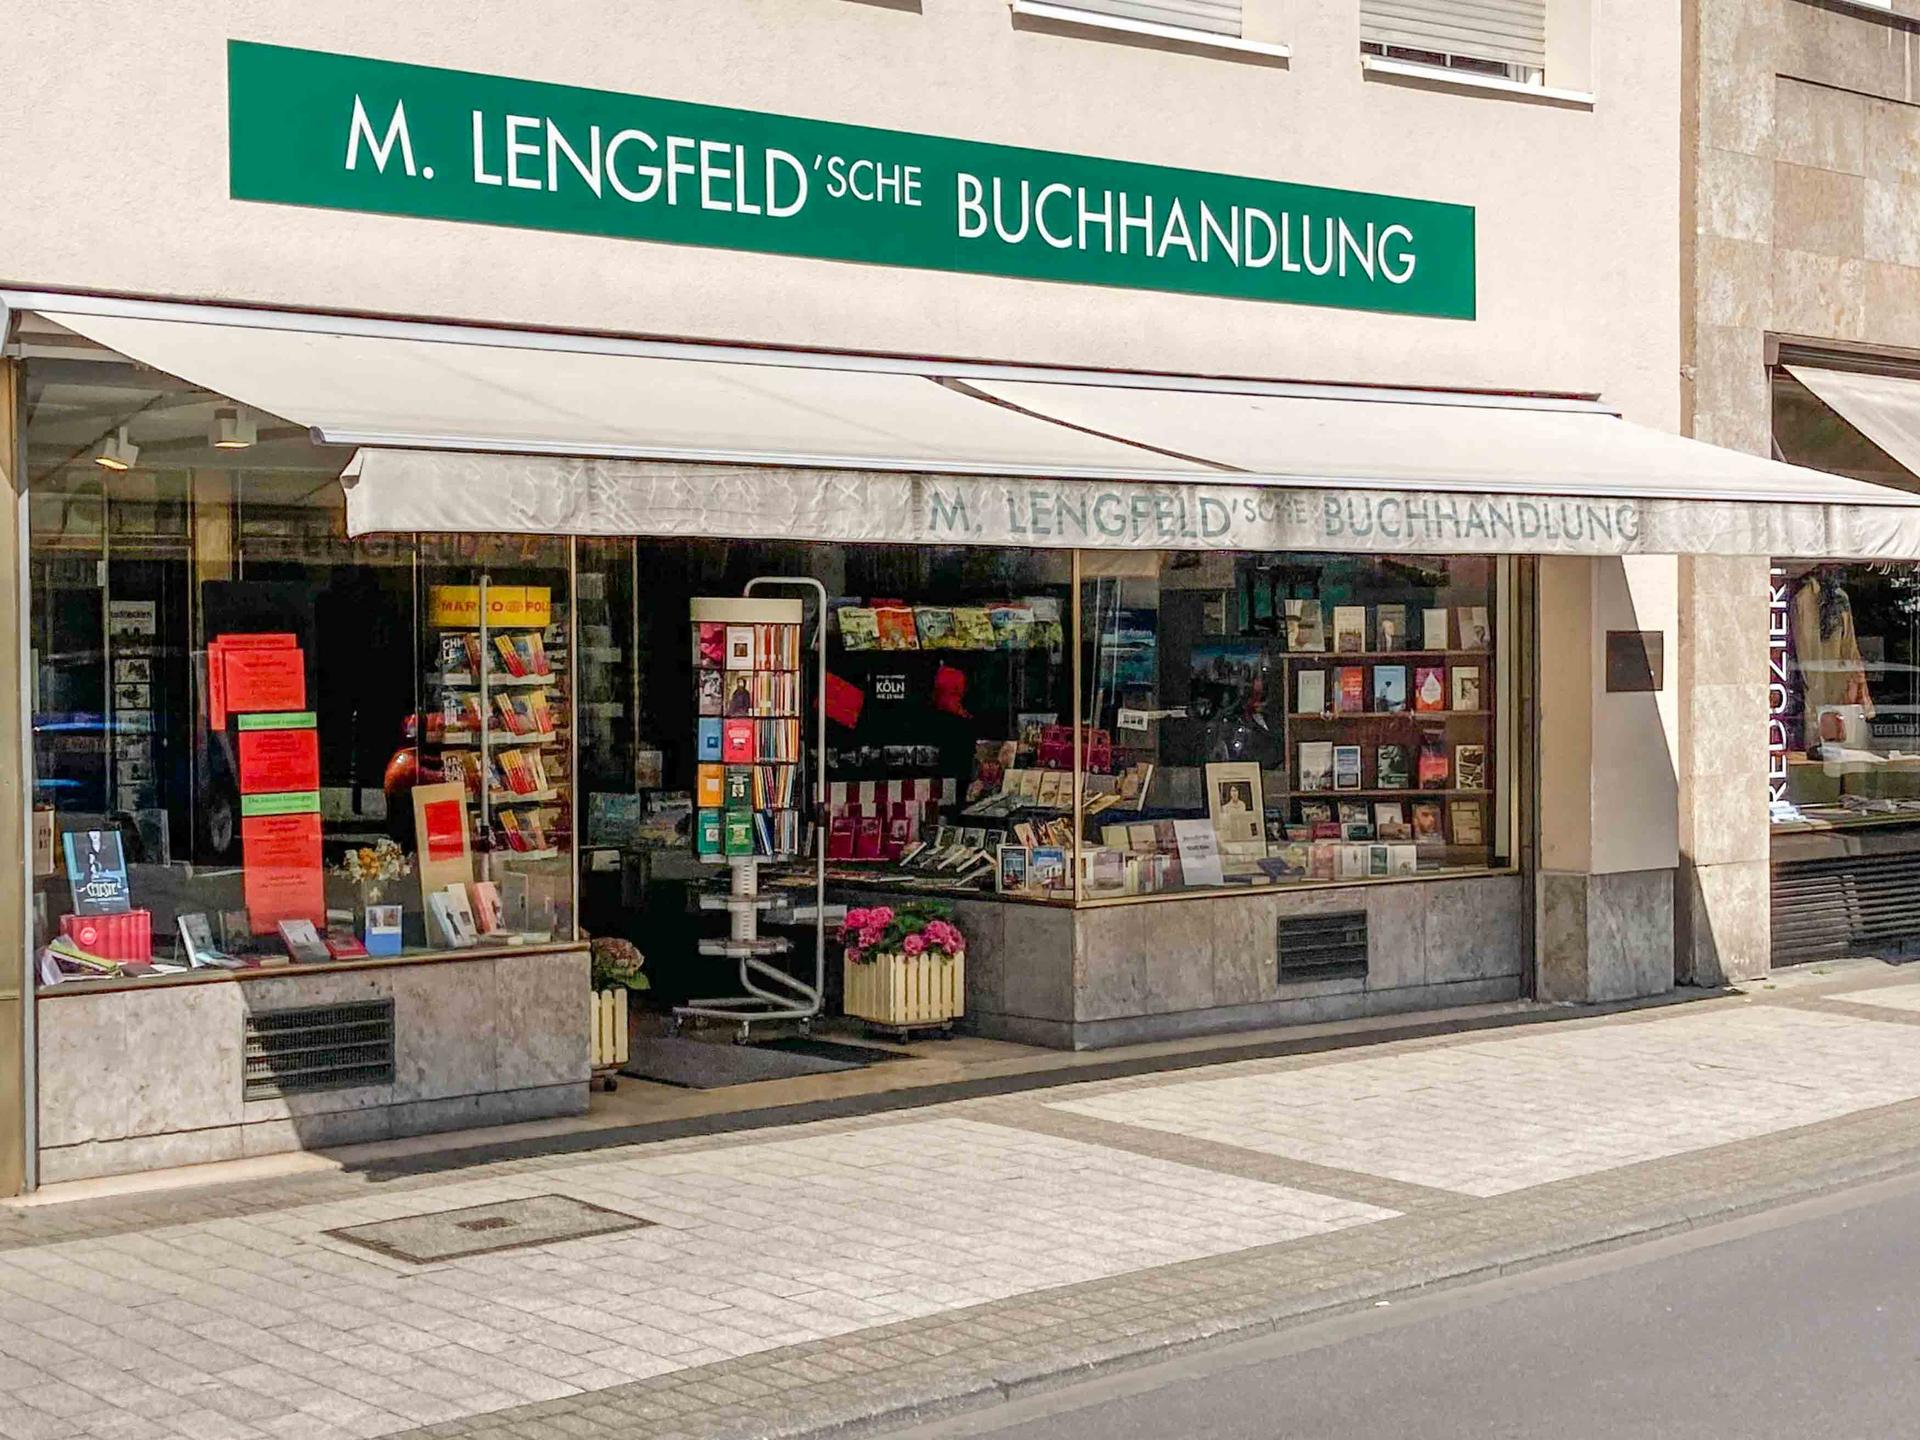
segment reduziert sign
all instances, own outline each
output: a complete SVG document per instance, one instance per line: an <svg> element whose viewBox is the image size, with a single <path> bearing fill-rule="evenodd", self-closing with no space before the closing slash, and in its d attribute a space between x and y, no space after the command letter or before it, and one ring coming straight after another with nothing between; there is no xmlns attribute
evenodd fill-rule
<svg viewBox="0 0 1920 1440"><path fill-rule="evenodd" d="M1468 206L967 141L232 40L228 43L230 193L236 199L528 228L871 264L1463 319L1475 318L1475 211Z"/></svg>

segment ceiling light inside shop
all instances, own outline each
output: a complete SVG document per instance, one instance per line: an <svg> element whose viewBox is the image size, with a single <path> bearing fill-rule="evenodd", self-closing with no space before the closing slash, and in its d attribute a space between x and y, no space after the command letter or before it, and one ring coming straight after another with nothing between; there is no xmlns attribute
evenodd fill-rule
<svg viewBox="0 0 1920 1440"><path fill-rule="evenodd" d="M257 442L257 421L248 411L232 408L222 408L216 412L209 430L209 444L215 449L248 449Z"/></svg>
<svg viewBox="0 0 1920 1440"><path fill-rule="evenodd" d="M127 427L121 426L117 431L100 442L93 455L94 462L102 468L117 472L130 470L137 460L139 449L128 437Z"/></svg>

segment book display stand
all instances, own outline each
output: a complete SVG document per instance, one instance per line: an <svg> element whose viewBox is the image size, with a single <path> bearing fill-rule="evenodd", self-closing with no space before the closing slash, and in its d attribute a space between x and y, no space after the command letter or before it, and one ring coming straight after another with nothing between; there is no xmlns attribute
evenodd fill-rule
<svg viewBox="0 0 1920 1440"><path fill-rule="evenodd" d="M699 895L699 907L728 915L728 934L699 942L700 954L737 960L741 994L693 1000L674 1009L674 1021L695 1018L734 1022L740 1044L749 1039L754 1022L795 1021L804 1031L821 1008L825 976L825 845L815 844L814 971L811 984L770 962L793 949L792 940L759 934L766 912L791 909L791 892L764 896L759 882L762 864L800 859L803 852L804 725L810 713L820 742L812 779L812 815L820 816L824 802L826 589L808 577L758 577L748 583L744 597L696 598L690 606L698 735L693 844L701 863L728 868L727 886ZM807 697L803 659L804 601L758 597L753 592L779 586L804 586L817 593L815 693Z"/></svg>
<svg viewBox="0 0 1920 1440"><path fill-rule="evenodd" d="M437 704L423 718L422 745L437 753L445 779L462 783L472 804L479 860L486 879L504 862L561 861L561 842L570 832L570 756L572 721L566 683L568 638L545 587L496 584L483 573L475 586L436 587L430 602L439 638L434 670L427 677Z"/></svg>

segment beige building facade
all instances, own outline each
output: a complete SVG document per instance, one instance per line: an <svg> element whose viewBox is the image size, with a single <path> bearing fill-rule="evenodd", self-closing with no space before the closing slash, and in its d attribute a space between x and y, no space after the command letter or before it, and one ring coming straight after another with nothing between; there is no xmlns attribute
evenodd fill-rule
<svg viewBox="0 0 1920 1440"><path fill-rule="evenodd" d="M1714 444L1912 488L1914 474L1803 385L1796 366L1820 375L1910 375L1920 337L1920 8L1910 4L1698 1L1688 21L1698 66L1686 136L1690 206L1684 402L1689 433ZM1679 973L1704 984L1763 975L1771 963L1904 942L1915 927L1899 905L1874 899L1874 855L1905 849L1898 816L1838 815L1829 803L1855 795L1867 803L1872 775L1828 773L1805 787L1792 783L1823 768L1806 758L1790 606L1804 569L1754 559L1682 561L1682 889ZM1884 648L1864 660L1874 687L1891 686L1870 723L1883 732L1904 706L1898 678L1908 664L1902 620L1869 620L1854 596L1859 633ZM1767 813L1769 798L1806 802L1809 818ZM1878 834L1808 832L1865 818ZM1901 736L1886 733L1871 748L1902 751Z"/></svg>
<svg viewBox="0 0 1920 1440"><path fill-rule="evenodd" d="M1873 169L1907 114L1908 27L1788 0L1761 7L1702 0L1695 36L1654 0L1519 5L1524 31L1491 48L1395 31L1366 0L1207 3L1200 29L1147 13L1177 7L986 0L730 0L702 5L404 7L191 2L159 7L33 6L8 32L19 83L0 92L0 290L13 299L0 438L11 509L0 576L19 578L30 653L0 660L46 734L15 736L26 776L4 767L3 908L21 942L0 986L0 1077L21 1056L1 1187L584 1109L590 1056L569 1012L590 929L583 853L599 843L576 794L564 846L532 846L567 889L529 953L448 961L420 904L407 915L404 955L256 974L49 978L36 967L63 910L56 853L27 863L35 827L91 834L121 784L154 801L145 757L100 778L47 737L79 713L108 646L53 619L53 598L174 641L183 756L207 751L210 638L276 630L265 580L355 598L515 581L565 607L574 789L693 790L696 766L635 728L620 743L621 784L591 779L589 652L635 652L656 592L666 648L686 652L681 583L737 592L739 563L582 525L507 556L495 521L458 524L458 497L485 466L432 492L454 523L356 527L334 476L372 432L405 430L406 390L346 373L409 350L416 378L551 349L545 386L607 362L705 363L927 378L1004 391L949 436L1048 419L1060 473L1085 477L1132 412L1053 411L1031 396L1114 377L1197 411L1226 394L1241 426L1265 404L1346 404L1328 446L1429 408L1632 425L1764 455L1767 334L1887 339L1915 312L1911 165ZM969 1013L985 1032L1067 1046L1514 998L1613 1000L1753 973L1766 963L1765 663L1765 558L1676 555L1710 542L1531 530L1395 555L1384 541L1240 548L1223 557L1034 539L1032 499L999 571L1050 597L1068 640L1046 668L1053 731L1071 731L1067 894L1038 895L1027 871L1056 847L1022 837L1013 897L967 895ZM1424 202L1470 212L1465 259L1465 309L1422 315L1391 303L1284 304L1220 288L1040 278L613 236L568 221L473 223L432 198L378 207L239 198L267 167L250 129L302 123L301 101L256 114L236 100L233 42L852 127L886 147L948 141ZM1282 603L1362 610L1355 714L1379 731L1329 732L1367 813L1354 820L1300 778L1336 703L1293 699L1313 649L1284 634ZM260 1017L352 1005L386 1017L387 1071L310 1094L259 1081ZM173 814L175 862L148 880L167 946L178 919L239 914L237 949L273 929L193 887L242 874L199 768ZM408 822L370 807L386 749L341 759L321 695L319 785L329 914L365 910L337 879L341 849ZM1260 862L1124 833L1213 816L1212 773L1251 744L1269 799ZM1459 491L1564 499L1581 441L1520 450L1455 439ZM752 528L710 530L814 577L852 605L908 582L845 547ZM1096 775L1095 732L1158 758L1159 782L1118 837L1084 809ZM363 129L336 113L347 158L446 188L445 158L400 147L391 103L370 102ZM1198 721L1202 674L1227 692L1249 673L1285 742L1149 729ZM1719 462L1691 449L1648 459L1649 479L1571 492L1688 509ZM364 423L308 412L283 335L311 332L357 357L321 388ZM964 543L914 573L933 609L986 604ZM1427 649L1447 653L1441 739L1397 733ZM1204 424L1122 466L1235 469ZM1321 972L1289 970L1288 939L1338 919L1360 949ZM1429 802L1442 848L1320 862L1317 846L1393 848ZM836 434L902 436L919 421L834 398ZM1148 609L1169 691L1122 669ZM537 378L464 395L471 426L524 402ZM111 672L116 698L163 710L155 664ZM244 333L251 357L174 361L212 331ZM116 544L130 568L131 600L87 596ZM474 184L536 125L485 142L476 108ZM384 747L405 709L419 763L427 700L377 709ZM120 1106L101 1082L108 1066L156 1076ZM335 622L301 613L284 624L311 656ZM637 421L595 464L647 463ZM547 149L540 174L587 177L592 161ZM989 738L1018 766L1041 722ZM1422 603L1441 616L1438 642L1404 637ZM1756 471L1741 504L1793 479ZM256 443L261 475L216 452ZM583 486L660 478L588 469ZM1699 46L1697 147L1687 63Z"/></svg>

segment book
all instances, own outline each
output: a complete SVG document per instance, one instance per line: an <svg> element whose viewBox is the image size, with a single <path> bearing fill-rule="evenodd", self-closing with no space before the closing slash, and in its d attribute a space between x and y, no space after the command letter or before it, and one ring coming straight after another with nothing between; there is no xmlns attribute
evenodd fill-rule
<svg viewBox="0 0 1920 1440"><path fill-rule="evenodd" d="M723 811L723 851L729 857L755 854L753 820L753 812L741 810Z"/></svg>
<svg viewBox="0 0 1920 1440"><path fill-rule="evenodd" d="M697 672L697 713L702 716L719 716L723 711L723 697L722 672L718 670L704 669Z"/></svg>
<svg viewBox="0 0 1920 1440"><path fill-rule="evenodd" d="M724 667L726 654L726 627L722 622L702 621L695 625L695 653L697 666L718 669ZM443 666L447 663L443 657Z"/></svg>
<svg viewBox="0 0 1920 1440"><path fill-rule="evenodd" d="M1455 747L1454 761L1455 777L1455 787L1464 790L1478 790L1486 788L1485 747L1479 744L1462 744Z"/></svg>
<svg viewBox="0 0 1920 1440"><path fill-rule="evenodd" d="M721 723L723 727L719 758L728 764L751 763L757 755L755 721L744 719L727 719ZM702 739L702 759L706 758L703 732Z"/></svg>
<svg viewBox="0 0 1920 1440"><path fill-rule="evenodd" d="M398 955L403 947L403 908L396 904L377 904L366 906L363 942L367 954L375 956Z"/></svg>
<svg viewBox="0 0 1920 1440"><path fill-rule="evenodd" d="M754 656L754 633L752 625L728 625L726 629L725 669L732 671L752 671Z"/></svg>
<svg viewBox="0 0 1920 1440"><path fill-rule="evenodd" d="M1416 846L1410 843L1397 843L1388 845L1389 857L1389 876L1410 876L1418 873L1418 851Z"/></svg>
<svg viewBox="0 0 1920 1440"><path fill-rule="evenodd" d="M1479 666L1453 666L1450 672L1452 699L1452 709L1456 711L1477 711L1484 708Z"/></svg>
<svg viewBox="0 0 1920 1440"><path fill-rule="evenodd" d="M1411 788L1408 747L1402 743L1380 744L1376 750L1376 789L1400 789Z"/></svg>
<svg viewBox="0 0 1920 1440"><path fill-rule="evenodd" d="M918 649L917 633L913 610L905 605L891 604L883 606L876 605L874 612L876 621L877 648L889 651Z"/></svg>
<svg viewBox="0 0 1920 1440"><path fill-rule="evenodd" d="M1490 648L1491 632L1487 607L1483 606L1461 607L1458 611L1461 648L1471 650L1485 650Z"/></svg>
<svg viewBox="0 0 1920 1440"><path fill-rule="evenodd" d="M1423 648L1430 650L1444 650L1449 648L1449 635L1448 610L1443 607L1422 609Z"/></svg>
<svg viewBox="0 0 1920 1440"><path fill-rule="evenodd" d="M276 928L290 958L301 963L323 963L331 958L327 947L312 919L295 918L278 921Z"/></svg>
<svg viewBox="0 0 1920 1440"><path fill-rule="evenodd" d="M1407 841L1412 839L1412 829L1407 820L1403 803L1398 801L1376 801L1373 807L1374 826L1378 839L1385 841Z"/></svg>
<svg viewBox="0 0 1920 1440"><path fill-rule="evenodd" d="M723 758L723 721L717 717L698 719L697 726L696 760L701 763L721 762Z"/></svg>
<svg viewBox="0 0 1920 1440"><path fill-rule="evenodd" d="M1405 604L1383 604L1377 607L1375 614L1375 648L1382 652L1397 651L1408 648L1408 610Z"/></svg>
<svg viewBox="0 0 1920 1440"><path fill-rule="evenodd" d="M1333 611L1333 650L1342 654L1363 653L1367 650L1367 615L1365 606L1334 606Z"/></svg>
<svg viewBox="0 0 1920 1440"><path fill-rule="evenodd" d="M447 893L443 890L430 892L424 897L431 937L441 946L449 948L464 948L472 942L463 939L457 923L452 916Z"/></svg>
<svg viewBox="0 0 1920 1440"><path fill-rule="evenodd" d="M954 611L944 607L916 607L914 612L918 644L922 650L954 648Z"/></svg>
<svg viewBox="0 0 1920 1440"><path fill-rule="evenodd" d="M1373 709L1378 712L1400 713L1408 710L1408 671L1406 665L1384 664L1373 667Z"/></svg>
<svg viewBox="0 0 1920 1440"><path fill-rule="evenodd" d="M957 607L952 612L953 620L952 647L957 649L976 650L990 650L996 648L996 640L990 615L986 607Z"/></svg>
<svg viewBox="0 0 1920 1440"><path fill-rule="evenodd" d="M1442 817L1442 808L1438 802L1421 801L1412 803L1409 810L1414 840L1417 845L1438 846L1446 843Z"/></svg>
<svg viewBox="0 0 1920 1440"><path fill-rule="evenodd" d="M838 609L836 613L842 647L849 652L871 650L879 647L876 613L872 608L849 606Z"/></svg>
<svg viewBox="0 0 1920 1440"><path fill-rule="evenodd" d="M1323 652L1327 649L1322 604L1318 599L1289 599L1284 602L1286 644L1289 652L1312 653Z"/></svg>
<svg viewBox="0 0 1920 1440"><path fill-rule="evenodd" d="M1310 827L1333 823L1335 818L1335 810L1332 802L1315 800L1303 800L1299 802L1298 809L1302 824Z"/></svg>
<svg viewBox="0 0 1920 1440"><path fill-rule="evenodd" d="M1303 791L1330 790L1333 786L1333 746L1331 742L1312 741L1299 743L1296 782L1296 788Z"/></svg>
<svg viewBox="0 0 1920 1440"><path fill-rule="evenodd" d="M1335 712L1341 714L1360 714L1365 712L1367 707L1366 672L1364 667L1356 666L1340 667L1335 673Z"/></svg>
<svg viewBox="0 0 1920 1440"><path fill-rule="evenodd" d="M1429 713L1446 711L1448 700L1444 667L1434 666L1422 666L1416 668L1414 676L1413 707L1415 711Z"/></svg>
<svg viewBox="0 0 1920 1440"><path fill-rule="evenodd" d="M749 671L731 671L726 674L725 696L722 714L729 716L744 716L754 713L754 675Z"/></svg>
<svg viewBox="0 0 1920 1440"><path fill-rule="evenodd" d="M1441 731L1423 732L1419 751L1417 775L1419 787L1423 789L1448 789L1450 772L1445 736Z"/></svg>
<svg viewBox="0 0 1920 1440"><path fill-rule="evenodd" d="M1448 808L1452 831L1452 843L1457 846L1479 846L1485 843L1481 820L1481 808L1478 802L1473 800L1454 800Z"/></svg>
<svg viewBox="0 0 1920 1440"><path fill-rule="evenodd" d="M1333 785L1335 789L1361 789L1363 784L1361 747L1357 745L1339 745L1334 747L1333 760Z"/></svg>
<svg viewBox="0 0 1920 1440"><path fill-rule="evenodd" d="M114 829L65 832L61 837L74 914L95 915L123 913L131 909L130 883L120 832Z"/></svg>
<svg viewBox="0 0 1920 1440"><path fill-rule="evenodd" d="M184 956L191 967L198 968L236 969L235 962L216 945L208 915L204 912L192 912L179 915L177 920Z"/></svg>
<svg viewBox="0 0 1920 1440"><path fill-rule="evenodd" d="M723 837L722 812L717 808L701 808L696 813L695 840L696 854L703 856L723 854Z"/></svg>
<svg viewBox="0 0 1920 1440"><path fill-rule="evenodd" d="M723 806L729 810L749 809L754 807L755 771L751 765L728 765L723 768Z"/></svg>
<svg viewBox="0 0 1920 1440"><path fill-rule="evenodd" d="M1368 874L1371 846L1365 842L1355 843L1343 843L1338 846L1337 878L1346 879L1366 878Z"/></svg>
<svg viewBox="0 0 1920 1440"><path fill-rule="evenodd" d="M480 934L485 935L496 933L502 929L502 905L499 888L493 881L475 881L470 887L474 917Z"/></svg>
<svg viewBox="0 0 1920 1440"><path fill-rule="evenodd" d="M719 764L705 763L697 766L695 805L704 808L718 808L723 804L724 794L723 784L725 767Z"/></svg>
<svg viewBox="0 0 1920 1440"><path fill-rule="evenodd" d="M1295 713L1305 715L1319 715L1327 713L1326 671L1319 669L1304 669L1298 672L1296 679L1296 702Z"/></svg>

